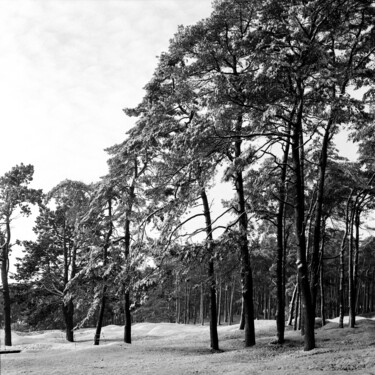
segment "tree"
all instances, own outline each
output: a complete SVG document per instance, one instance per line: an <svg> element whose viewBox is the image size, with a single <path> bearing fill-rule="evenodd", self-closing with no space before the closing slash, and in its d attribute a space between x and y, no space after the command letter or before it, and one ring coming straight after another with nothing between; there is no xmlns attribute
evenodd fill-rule
<svg viewBox="0 0 375 375"><path fill-rule="evenodd" d="M142 246L143 241L142 220L142 215L139 215L137 211L142 205L145 198L142 193L143 185L143 180L148 169L152 154L148 150L147 143L138 135L134 133L134 130L130 130L128 139L121 144L113 146L107 150L112 157L108 160L109 168L109 182L116 192L118 199L118 203L121 211L118 221L123 228L124 262L123 270L121 274L124 291L124 306L125 316L124 339L124 343L131 343L131 295L132 275L134 271L135 264L132 264L132 258L137 254L132 254L132 250ZM136 231L132 241L132 229Z"/></svg>
<svg viewBox="0 0 375 375"><path fill-rule="evenodd" d="M196 85L192 82L184 79L183 64L175 60L172 54L163 54L152 80L146 87L146 95L142 102L137 108L125 110L128 115L135 115L139 117L136 127L132 131L133 136L143 140L144 147L155 156L150 165L152 172L149 176L149 187L146 193L147 198L151 200L149 204L151 208L148 218L152 217L155 212L160 216L164 214L160 244L167 240L163 245L165 252L173 238L178 237L179 229L189 221L199 216L204 216L206 223L204 229L197 229L190 237L205 231L208 263L208 278L210 285L210 324L211 344L212 350L219 350L216 323L216 291L213 255L214 249L212 220L206 190L208 185L214 174L219 161L214 155L213 148L206 136L199 133L196 128L203 128L207 121L200 113L199 98L195 93ZM198 199L202 200L203 208L203 213L195 214L186 219L181 217L188 208L195 205Z"/></svg>
<svg viewBox="0 0 375 375"><path fill-rule="evenodd" d="M70 284L82 266L85 259L84 253L87 249L88 240L79 224L87 209L90 195L90 187L81 182L66 180L59 184L49 192L40 208L40 213L36 220L34 231L37 235L37 241L23 241L25 256L19 260L17 273L20 280L28 280L40 286L53 295L59 298L66 328L66 340L74 342L74 294L70 288Z"/></svg>
<svg viewBox="0 0 375 375"><path fill-rule="evenodd" d="M111 267L108 267L109 257L109 253L112 243L112 237L114 229L113 206L116 199L116 195L113 191L112 187L108 185L108 182L104 180L96 186L93 196L90 202L88 211L82 220L80 224L88 227L89 229L95 227L92 231L98 241L93 241L93 249L97 252L98 248L103 253L97 254L93 265L90 261L83 271L86 273L96 267L99 263L102 269L102 285L99 286L100 290L100 295L99 310L96 325L96 330L94 340L94 345L99 345L105 310L107 301L108 283L108 279L111 272ZM101 255L101 262L98 260ZM96 306L96 301L92 304ZM89 257L92 258L92 252ZM88 315L90 317L90 308Z"/></svg>
<svg viewBox="0 0 375 375"><path fill-rule="evenodd" d="M289 141L286 140L282 152L282 159L270 152L271 156L253 170L249 170L245 177L245 182L246 193L248 197L248 211L256 216L256 225L257 231L262 233L266 237L276 237L276 243L273 248L276 250L274 255L277 262L270 269L275 271L274 277L276 285L276 298L277 306L276 313L277 341L280 345L284 342L285 322L285 300L286 296L285 283L287 278L289 277L287 263L287 255L290 251L291 246L289 238L294 236L294 232L291 230L292 220L291 200L292 192L290 181L289 154ZM270 227L264 223L269 222L274 228Z"/></svg>
<svg viewBox="0 0 375 375"><path fill-rule="evenodd" d="M154 253L155 258L163 258L172 240L178 237L179 229L190 220L199 216L205 216L205 228L195 230L191 236L204 232L206 236L205 245L206 251L208 280L210 293L210 326L211 346L212 350L219 350L216 319L217 319L216 306L216 288L214 270L214 254L213 229L209 204L206 189L209 179L213 176L216 165L215 161L201 156L208 151L201 151L204 149L202 140L197 136L190 142L181 143L180 139L168 139L171 135L165 130L163 136L155 137L156 142L164 144L160 146L152 146L152 153L157 154L158 158L149 164L154 174L149 174L148 179L152 182L145 193L149 203L147 221L156 214L162 218L162 222L158 246L163 248L162 255ZM153 121L149 121L147 115L143 114L138 123L138 128L134 129L134 134L138 131L142 123L142 133L147 129L150 134L155 134L157 130L152 128L155 120L156 108L164 103L153 103ZM183 214L190 206L196 204L197 199L201 199L203 207L203 213L193 215L187 218L182 218ZM166 151L165 146L167 141L170 147ZM151 94L155 95L155 86ZM186 143L191 147L186 150ZM162 120L158 119L162 125Z"/></svg>
<svg viewBox="0 0 375 375"><path fill-rule="evenodd" d="M195 96L191 98L191 104L194 108L193 115L198 112L206 121L192 122L193 126L186 129L184 133L185 137L194 136L200 132L211 143L210 154L216 155L217 160L227 160L228 166L226 173L226 179L232 181L237 195L236 204L233 210L237 216L237 221L231 226L238 225L242 270L243 295L245 304L245 343L247 347L255 344L254 318L252 288L252 272L249 254L248 233L248 223L243 186L243 172L246 166L252 159L253 151L240 135L252 122L253 114L251 110L255 96L246 95L246 82L251 82L254 64L248 52L252 45L251 30L255 12L255 8L246 1L230 2L215 2L215 8L212 17L193 26L180 29L170 47L170 58L182 82L190 82L194 87Z"/></svg>
<svg viewBox="0 0 375 375"><path fill-rule="evenodd" d="M298 239L298 257L297 261L300 278L306 329L305 342L305 351L315 347L314 329L317 282L319 275L319 254L321 238L322 209L327 161L327 153L331 138L343 123L348 122L361 112L361 105L345 91L350 84L360 85L371 80L371 59L374 49L373 27L369 27L373 22L374 13L371 2L354 1L348 2L323 1L314 2L270 2L263 8L262 21L263 36L258 48L262 49L268 56L269 62L264 70L284 84L286 94L280 101L280 105L288 103L290 117L281 111L273 117L282 119L291 125L291 145L294 175L295 197L295 222ZM306 237L305 154L305 135L312 139L320 135L315 131L321 129L322 137L318 168L319 172L317 187L317 203L315 208L314 239L311 261L311 279L309 283L306 253Z"/></svg>
<svg viewBox="0 0 375 375"><path fill-rule="evenodd" d="M30 204L36 204L40 202L41 195L41 191L33 189L27 186L33 180L34 168L32 165L27 165L21 164L14 167L0 178L0 224L1 274L4 311L5 345L12 346L11 331L11 303L8 279L9 265L9 257L12 245L11 240L11 223L15 214L19 211L22 215L29 216L31 212Z"/></svg>

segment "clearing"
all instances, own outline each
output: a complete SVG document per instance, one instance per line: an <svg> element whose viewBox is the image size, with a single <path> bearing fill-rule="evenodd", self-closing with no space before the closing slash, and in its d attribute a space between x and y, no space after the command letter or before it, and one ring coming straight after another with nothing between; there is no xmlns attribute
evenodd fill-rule
<svg viewBox="0 0 375 375"><path fill-rule="evenodd" d="M280 375L293 374L375 374L375 320L358 317L356 329L345 328L339 330L337 320L330 320L325 327L316 329L317 348L309 352L303 352L303 341L299 333L287 327L286 342L283 346L271 344L275 337L275 321L256 320L257 345L252 348L244 348L243 333L238 330L238 325L219 327L219 336L222 353L212 353L209 349L209 326L143 323L136 324L132 327L133 344L122 343L123 327L111 325L104 328L100 346L93 346L94 329L82 329L75 332L76 343L66 343L64 332L58 330L27 333L13 332L13 347L8 349L22 349L21 353L0 355L0 374L5 375L19 375L23 374L50 375L67 374L84 375L107 374L105 375L134 374L174 375L179 374L276 374Z"/></svg>

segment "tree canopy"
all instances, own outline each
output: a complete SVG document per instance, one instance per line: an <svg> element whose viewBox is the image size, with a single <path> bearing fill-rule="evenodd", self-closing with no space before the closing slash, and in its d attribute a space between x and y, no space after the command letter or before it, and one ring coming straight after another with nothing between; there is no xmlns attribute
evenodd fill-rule
<svg viewBox="0 0 375 375"><path fill-rule="evenodd" d="M25 214L29 213L27 202L40 204L40 213L35 223L36 241L24 242L25 256L19 260L17 277L36 293L44 292L60 299L68 340L73 341L73 328L89 324L97 326L95 344L99 344L101 328L106 319L124 324L124 341L130 344L132 319L166 319L186 322L210 319L210 341L212 350L220 350L216 326L224 319L231 324L237 315L245 340L245 347L257 344L254 321L257 317L276 318L276 342L283 345L286 320L300 324L306 350L315 349L315 317L321 317L350 314L352 328L357 313L373 311L374 265L371 249L373 239L364 232L374 208L374 171L373 167L375 12L373 1L365 0L266 1L215 0L211 17L190 26L180 26L170 42L168 50L161 54L153 75L145 86L145 95L137 107L124 109L125 114L136 119L123 142L108 148L108 174L92 186L67 180L60 183L40 200L38 193L22 186L32 178L32 166L17 168L0 179L0 207L3 218L17 207ZM346 131L359 145L359 160L351 162L341 155L334 137ZM211 205L213 187L226 181L220 209ZM356 89L365 94L359 99Z"/></svg>

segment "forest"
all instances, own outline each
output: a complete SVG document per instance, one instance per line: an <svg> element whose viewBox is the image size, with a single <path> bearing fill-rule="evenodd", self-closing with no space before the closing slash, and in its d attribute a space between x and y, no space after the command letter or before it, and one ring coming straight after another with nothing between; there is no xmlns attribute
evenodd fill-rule
<svg viewBox="0 0 375 375"><path fill-rule="evenodd" d="M170 41L168 50L160 55L153 75L145 86L144 99L134 108L124 108L125 115L137 119L122 143L108 147L108 173L93 184L65 179L48 192L30 187L34 172L34 165L18 164L0 178L0 225L2 300L1 322L5 333L5 345L12 346L12 330L62 329L71 343L80 327L96 327L94 344L99 345L103 326L110 324L124 325L124 343L132 343L132 324L139 322L158 322L209 325L208 345L214 351L220 350L217 326L240 323L245 347L256 345L255 319L275 320L275 343L283 345L287 324L302 332L305 352L316 348L315 324L325 325L327 319L339 317L339 328L356 328L356 316L373 313L375 309L375 238L372 226L375 204L375 85L375 3L370 0L253 0L214 0L212 15L191 26L180 26ZM19 241L11 236L14 215L30 215L36 206L38 212L34 225L35 241ZM17 273L10 278L9 270L12 248L17 245L22 247L23 256L16 260ZM349 160L343 156L345 148L358 147L357 160ZM346 146L337 144L337 136L349 137ZM344 315L349 315L349 327L344 327Z"/></svg>

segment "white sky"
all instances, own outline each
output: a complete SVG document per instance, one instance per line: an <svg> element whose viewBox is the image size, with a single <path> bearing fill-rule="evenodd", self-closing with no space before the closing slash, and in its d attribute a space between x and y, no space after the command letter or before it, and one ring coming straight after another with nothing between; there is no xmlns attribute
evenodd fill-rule
<svg viewBox="0 0 375 375"><path fill-rule="evenodd" d="M168 48L169 40L177 30L178 24L189 25L211 14L211 0L0 0L0 117L2 133L0 151L0 176L21 162L34 165L35 173L33 186L47 191L65 179L80 180L87 183L96 181L107 172L105 148L122 141L125 133L131 126L134 120L126 117L121 109L137 105L143 97L143 88L150 79L157 63L157 56Z"/></svg>
<svg viewBox="0 0 375 375"><path fill-rule="evenodd" d="M107 173L107 156L104 149L124 140L126 131L135 123L123 113L122 108L136 106L144 96L143 88L151 78L159 55L168 48L169 40L177 30L178 25L190 25L211 14L211 0L0 0L0 112L1 134L0 157L0 176L19 163L34 165L35 170L33 187L42 189L46 192L65 179L79 180L87 183L94 182ZM12 226L12 238L23 240L33 238L32 229L34 218L16 218ZM21 254L16 246L12 259Z"/></svg>

